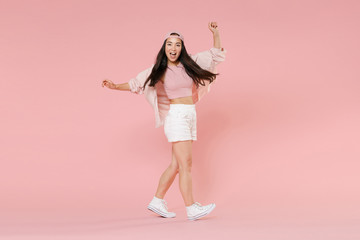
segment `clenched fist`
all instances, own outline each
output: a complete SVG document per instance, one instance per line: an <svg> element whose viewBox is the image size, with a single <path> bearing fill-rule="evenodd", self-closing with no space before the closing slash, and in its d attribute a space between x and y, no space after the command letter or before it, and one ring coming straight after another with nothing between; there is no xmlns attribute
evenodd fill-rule
<svg viewBox="0 0 360 240"><path fill-rule="evenodd" d="M213 34L217 33L218 31L217 27L218 27L216 22L209 22L208 26L210 30Z"/></svg>
<svg viewBox="0 0 360 240"><path fill-rule="evenodd" d="M103 79L102 86L103 87L105 86L111 89L115 89L116 87L116 83L115 85L112 81L105 79L104 81Z"/></svg>

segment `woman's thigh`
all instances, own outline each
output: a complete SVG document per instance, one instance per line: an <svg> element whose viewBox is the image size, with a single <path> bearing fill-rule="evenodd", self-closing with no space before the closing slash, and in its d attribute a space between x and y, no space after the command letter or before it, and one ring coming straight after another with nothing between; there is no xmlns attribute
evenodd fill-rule
<svg viewBox="0 0 360 240"><path fill-rule="evenodd" d="M185 141L181 141L173 142L172 145L172 150L176 160L178 164L180 169L188 167L191 167L192 157L192 140L189 140Z"/></svg>
<svg viewBox="0 0 360 240"><path fill-rule="evenodd" d="M176 159L175 154L173 149L172 151L172 159L170 165L173 169L178 170L179 166L179 165Z"/></svg>

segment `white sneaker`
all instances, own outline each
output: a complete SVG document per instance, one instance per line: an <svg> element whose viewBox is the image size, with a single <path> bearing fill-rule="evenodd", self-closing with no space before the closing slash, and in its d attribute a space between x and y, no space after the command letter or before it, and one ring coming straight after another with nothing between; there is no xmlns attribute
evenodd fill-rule
<svg viewBox="0 0 360 240"><path fill-rule="evenodd" d="M154 196L154 197L150 203L149 204L147 208L152 211L158 214L163 217L167 218L171 218L176 216L176 213L172 212L168 212L167 202L163 199L160 199Z"/></svg>
<svg viewBox="0 0 360 240"><path fill-rule="evenodd" d="M186 207L188 219L191 220L195 220L200 218L203 217L208 214L214 209L216 205L214 203L204 206L197 202L196 201L193 205Z"/></svg>

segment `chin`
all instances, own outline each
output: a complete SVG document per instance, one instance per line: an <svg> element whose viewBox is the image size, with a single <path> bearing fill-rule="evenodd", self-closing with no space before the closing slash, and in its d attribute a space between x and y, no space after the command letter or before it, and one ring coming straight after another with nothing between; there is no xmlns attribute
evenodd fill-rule
<svg viewBox="0 0 360 240"><path fill-rule="evenodd" d="M173 60L169 58L168 59L169 61L173 63L177 62L178 60L178 58Z"/></svg>

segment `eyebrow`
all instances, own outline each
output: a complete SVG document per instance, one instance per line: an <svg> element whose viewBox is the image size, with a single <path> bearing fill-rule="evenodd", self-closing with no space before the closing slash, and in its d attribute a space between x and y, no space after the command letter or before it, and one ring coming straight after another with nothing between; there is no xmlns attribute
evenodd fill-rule
<svg viewBox="0 0 360 240"><path fill-rule="evenodd" d="M173 41L169 40L167 40L166 43L173 43ZM176 41L175 43L177 44L181 44L181 42Z"/></svg>

